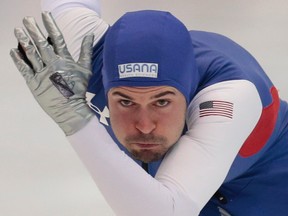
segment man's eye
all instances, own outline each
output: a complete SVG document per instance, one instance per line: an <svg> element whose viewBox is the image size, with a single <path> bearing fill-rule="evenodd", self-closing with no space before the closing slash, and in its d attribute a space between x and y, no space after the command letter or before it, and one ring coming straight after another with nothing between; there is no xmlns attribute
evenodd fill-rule
<svg viewBox="0 0 288 216"><path fill-rule="evenodd" d="M160 107L164 107L168 105L170 102L168 100L162 99L160 101L159 99L156 103L156 106Z"/></svg>
<svg viewBox="0 0 288 216"><path fill-rule="evenodd" d="M134 103L132 101L126 100L120 100L120 104L125 107L128 107L133 105Z"/></svg>

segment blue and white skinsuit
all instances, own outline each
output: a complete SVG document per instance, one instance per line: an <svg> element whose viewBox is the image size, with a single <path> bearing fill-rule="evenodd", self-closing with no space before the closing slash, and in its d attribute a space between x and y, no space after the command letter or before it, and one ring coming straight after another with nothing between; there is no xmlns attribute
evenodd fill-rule
<svg viewBox="0 0 288 216"><path fill-rule="evenodd" d="M93 74L88 87L87 97L91 99L91 107L96 113L96 117L82 130L67 138L89 171L98 187L116 215L127 216L167 216L171 215L182 216L200 215L205 216L223 215L244 216L286 216L288 211L288 137L287 126L288 120L287 103L279 99L277 88L273 84L253 57L241 47L226 37L212 33L197 31L190 31L199 78L195 84L196 88L187 110L186 120L187 130L163 160L148 164L148 174L141 166L141 162L132 159L122 145L117 142L109 125L109 116L101 76L102 56L102 49L105 33L109 27L104 21L99 18L99 3L94 0L42 0L42 10L51 11L64 35L68 47L75 59L78 57L83 36L90 32L95 33L95 44L93 52ZM223 113L218 113L215 107L229 105Z"/></svg>

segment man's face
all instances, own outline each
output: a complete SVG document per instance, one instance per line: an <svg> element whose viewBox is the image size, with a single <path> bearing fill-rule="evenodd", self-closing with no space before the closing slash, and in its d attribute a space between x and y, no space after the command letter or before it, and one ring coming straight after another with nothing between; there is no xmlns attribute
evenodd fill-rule
<svg viewBox="0 0 288 216"><path fill-rule="evenodd" d="M108 94L108 100L110 112L111 126L117 138L122 145L126 147L131 154L137 159L146 162L156 161L163 157L170 147L174 145L181 135L185 124L186 103L185 98L176 88L165 86L158 86L156 87L116 87L111 89Z"/></svg>

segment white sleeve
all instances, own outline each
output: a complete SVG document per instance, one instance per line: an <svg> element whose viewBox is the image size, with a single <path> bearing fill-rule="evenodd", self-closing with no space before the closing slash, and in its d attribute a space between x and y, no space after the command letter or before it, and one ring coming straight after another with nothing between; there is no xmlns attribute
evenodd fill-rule
<svg viewBox="0 0 288 216"><path fill-rule="evenodd" d="M95 117L84 129L67 138L89 171L99 189L110 206L117 216L170 216L174 215L189 216L197 215L197 208L185 198L185 194L177 194L173 187L169 188L156 179L147 174L142 168L123 152L119 149L105 129L98 121ZM177 208L174 207L174 198L177 203ZM178 204L177 200L182 200Z"/></svg>
<svg viewBox="0 0 288 216"><path fill-rule="evenodd" d="M84 36L92 32L95 36L94 43L95 44L100 40L107 30L109 26L107 23L100 18L100 5L99 1L95 0L42 0L41 3L42 7L42 11L47 11L51 12L55 20L63 35L68 48L73 57L77 62L80 52L81 44Z"/></svg>
<svg viewBox="0 0 288 216"><path fill-rule="evenodd" d="M199 92L189 106L187 114L188 131L166 156L154 179L149 175L138 165L118 148L101 124L95 118L85 128L68 138L75 150L90 172L94 180L115 213L121 216L132 216L137 215L142 216L197 216L207 202L224 181L229 169L241 146L256 125L262 110L261 102L255 86L250 82L242 80L219 83L208 87ZM199 117L199 104L213 100L228 101L233 104L233 119L218 116Z"/></svg>
<svg viewBox="0 0 288 216"><path fill-rule="evenodd" d="M87 8L93 11L98 14L99 18L101 14L101 10L100 1L98 0L41 0L41 7L43 11L51 11L56 17L60 14L64 12L62 11L68 10L74 7L78 7Z"/></svg>
<svg viewBox="0 0 288 216"><path fill-rule="evenodd" d="M178 184L178 186L185 193L189 195L190 199L197 203L198 208L202 208L221 185L225 179L234 160L243 144L256 125L261 115L262 109L262 104L257 89L251 82L244 80L233 80L219 83L209 86L198 93L188 108L187 117L188 132L181 138L173 150L168 154L158 172L156 177L167 184ZM227 102L231 104L222 111L225 113L217 113L220 111L203 107L202 111L199 105L210 102L220 102L220 106L226 106Z"/></svg>

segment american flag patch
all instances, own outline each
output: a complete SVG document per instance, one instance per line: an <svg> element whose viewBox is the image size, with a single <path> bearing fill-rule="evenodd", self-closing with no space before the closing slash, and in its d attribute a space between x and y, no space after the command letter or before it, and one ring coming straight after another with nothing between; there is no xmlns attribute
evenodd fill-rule
<svg viewBox="0 0 288 216"><path fill-rule="evenodd" d="M233 103L225 101L216 100L212 100L210 101L202 102L199 106L200 113L200 117L211 116L219 116L226 117L232 119L233 115Z"/></svg>

